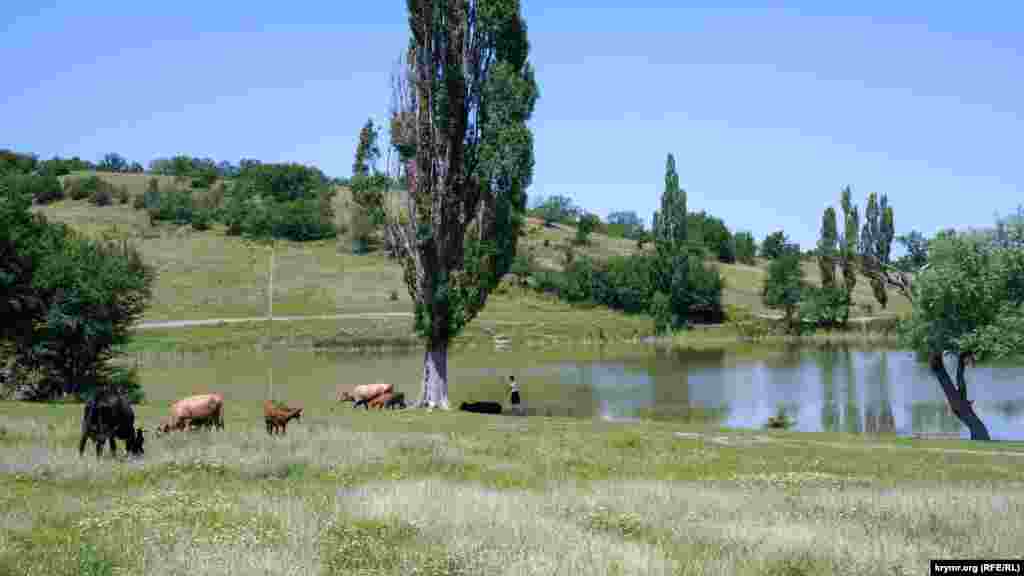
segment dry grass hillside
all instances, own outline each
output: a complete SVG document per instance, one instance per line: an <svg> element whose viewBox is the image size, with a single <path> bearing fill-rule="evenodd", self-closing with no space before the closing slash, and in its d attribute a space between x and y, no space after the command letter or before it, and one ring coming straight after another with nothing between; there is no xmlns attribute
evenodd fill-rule
<svg viewBox="0 0 1024 576"><path fill-rule="evenodd" d="M223 225L199 233L188 226L152 225L144 212L133 209L130 204L98 207L84 201L65 200L33 209L94 236L135 239L144 256L159 272L153 304L144 317L149 321L263 315L266 311L269 250L242 238L226 236ZM380 254L354 255L351 251L351 239L344 233L335 240L304 243L279 242L276 252L273 306L275 315L294 315L373 312L409 312L411 307L399 265ZM560 269L566 247L572 244L576 229L563 225L546 227L538 220L530 218L520 241L520 250L532 252L540 265ZM756 266L718 264L726 283L724 302L759 312L768 312L760 302L760 292L767 270L767 262L760 260ZM636 242L594 233L588 246L574 247L577 253L600 259L637 252ZM152 174L102 174L111 183L128 187L130 194L142 194ZM340 187L334 201L337 224L345 231L351 209L351 195L347 188ZM878 309L866 278L860 278L854 296L857 305L872 304ZM907 311L907 302L895 292L890 293L889 313ZM813 262L804 262L808 280L820 283L817 267ZM174 176L156 176L165 186L174 183Z"/></svg>

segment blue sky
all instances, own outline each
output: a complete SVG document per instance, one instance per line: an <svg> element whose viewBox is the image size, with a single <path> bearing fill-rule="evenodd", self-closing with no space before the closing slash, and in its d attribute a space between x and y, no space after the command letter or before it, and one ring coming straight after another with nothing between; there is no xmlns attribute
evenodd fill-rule
<svg viewBox="0 0 1024 576"><path fill-rule="evenodd" d="M867 2L805 5L772 3L600 2L523 0L541 95L534 119L536 166L531 195L568 195L584 208L604 216L615 210L634 210L648 222L662 191L666 153L673 152L691 210L705 210L724 219L732 230L752 230L758 239L779 228L807 248L816 241L823 208L838 204L839 189L849 183L862 210L869 192L887 193L894 208L898 234L915 228L929 235L944 227L990 226L994 213L1008 214L1020 204L1024 171L1021 136L1024 125L1024 3ZM391 64L407 42L405 2L244 3L179 1L175 2L6 2L0 9L0 50L6 69L0 77L0 148L97 160L111 150L141 162L180 153L237 162L241 157L314 164L333 176L349 176L358 129L369 115L383 121L388 108Z"/></svg>

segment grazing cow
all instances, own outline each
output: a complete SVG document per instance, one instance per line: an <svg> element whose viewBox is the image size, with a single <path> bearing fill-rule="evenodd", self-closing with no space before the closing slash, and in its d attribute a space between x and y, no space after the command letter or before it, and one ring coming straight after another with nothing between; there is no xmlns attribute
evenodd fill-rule
<svg viewBox="0 0 1024 576"><path fill-rule="evenodd" d="M134 426L135 419L134 412L128 399L121 394L100 392L85 404L81 428L82 432L79 449L80 455L84 454L84 450L88 439L93 439L96 445L97 459L101 456L103 444L109 442L111 455L117 455L115 438L122 439L125 443L126 452L130 455L142 455L144 439L142 430Z"/></svg>
<svg viewBox="0 0 1024 576"><path fill-rule="evenodd" d="M175 430L182 430L187 427L192 428L202 426L215 426L220 429L224 429L223 416L223 397L219 392L188 397L175 402L170 409L171 415L161 423L158 432L162 434Z"/></svg>
<svg viewBox="0 0 1024 576"><path fill-rule="evenodd" d="M386 408L391 409L403 409L407 408L407 406L404 393L400 392L395 394L390 398L389 398L385 405Z"/></svg>
<svg viewBox="0 0 1024 576"><path fill-rule="evenodd" d="M353 401L353 406L366 405L372 399L384 393L391 393L393 390L393 385L384 383L378 383L374 384L360 385L350 390L346 388L340 390L338 395L339 401Z"/></svg>
<svg viewBox="0 0 1024 576"><path fill-rule="evenodd" d="M367 410L371 407L383 410L394 398L394 395L389 392L383 394L378 395L373 398L365 405Z"/></svg>
<svg viewBox="0 0 1024 576"><path fill-rule="evenodd" d="M501 404L497 402L487 401L480 401L478 402L463 402L460 406L460 410L469 412L485 414L501 414L502 410Z"/></svg>
<svg viewBox="0 0 1024 576"><path fill-rule="evenodd" d="M279 408L269 400L265 400L264 405L265 422L268 433L272 435L279 429L281 435L285 435L287 423L291 420L301 421L302 407L294 408L285 407Z"/></svg>

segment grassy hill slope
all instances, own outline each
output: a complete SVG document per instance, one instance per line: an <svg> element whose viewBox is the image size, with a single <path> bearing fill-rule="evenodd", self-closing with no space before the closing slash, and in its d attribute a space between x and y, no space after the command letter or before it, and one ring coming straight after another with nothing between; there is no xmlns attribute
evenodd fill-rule
<svg viewBox="0 0 1024 576"><path fill-rule="evenodd" d="M66 200L33 209L91 235L135 239L144 257L156 267L158 274L152 307L146 312L145 321L198 319L216 317L259 316L266 314L269 250L239 237L228 237L221 225L200 233L187 226L151 225L145 212L135 210L129 205L94 206L85 201ZM380 254L352 255L350 239L342 235L336 240L305 243L279 242L275 258L273 307L275 315L294 315L372 312L410 312L411 306L399 265ZM760 301L760 290L767 272L767 262L759 260L756 266L718 264L726 283L724 303L746 307L755 312L767 312ZM544 227L541 222L530 218L520 242L520 251L532 251L539 264L556 269L561 267L563 252L575 236L575 229L567 226ZM594 233L588 246L574 248L597 259L637 252L636 242ZM100 174L115 185L128 185L130 193L141 194L151 174ZM341 187L334 200L337 223L346 224L350 208L350 193ZM856 304L876 304L866 278L859 279L855 293ZM904 312L909 308L905 300L895 292L891 292L889 312ZM505 309L514 316L516 307L497 294L493 309ZM804 262L809 282L820 283L817 267L813 262ZM158 176L162 183L172 184L174 177Z"/></svg>

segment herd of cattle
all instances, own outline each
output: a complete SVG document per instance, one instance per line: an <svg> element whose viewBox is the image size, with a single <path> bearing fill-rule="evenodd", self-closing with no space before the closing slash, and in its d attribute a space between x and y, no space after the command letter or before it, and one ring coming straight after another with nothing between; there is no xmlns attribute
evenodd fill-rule
<svg viewBox="0 0 1024 576"><path fill-rule="evenodd" d="M91 439L95 442L97 457L101 456L104 443L108 443L112 456L117 452L115 438L125 442L125 451L132 456L141 456L144 452L144 429L136 426L134 411L128 398L121 394L106 391L96 395L86 403L81 424L80 454L84 454L86 443ZM224 428L223 411L225 398L217 392L192 396L177 401L170 407L170 415L162 421L156 429L158 436L174 431L207 427ZM395 393L391 384L370 384L351 387L339 386L337 397L338 402L351 401L354 407L398 409L407 407L403 393ZM279 406L267 399L264 403L264 417L267 433L285 435L288 422L293 420L301 421L302 407Z"/></svg>

